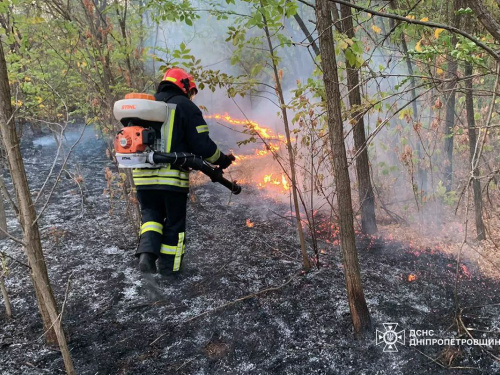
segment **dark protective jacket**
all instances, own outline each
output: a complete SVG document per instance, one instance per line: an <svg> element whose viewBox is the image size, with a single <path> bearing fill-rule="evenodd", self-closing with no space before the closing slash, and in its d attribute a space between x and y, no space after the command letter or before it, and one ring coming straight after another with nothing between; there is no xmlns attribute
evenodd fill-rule
<svg viewBox="0 0 500 375"><path fill-rule="evenodd" d="M226 155L222 154L217 146L210 138L208 126L204 119L201 111L177 86L163 81L159 86L155 97L157 101L176 104L175 111L172 111L171 116L173 123L169 124L165 140L166 152L188 152L200 156L211 163L218 164ZM161 168L149 169L133 169L133 176L134 182L138 190L153 189L183 192L189 192L189 173L174 167L166 166ZM160 127L156 131L160 136Z"/></svg>

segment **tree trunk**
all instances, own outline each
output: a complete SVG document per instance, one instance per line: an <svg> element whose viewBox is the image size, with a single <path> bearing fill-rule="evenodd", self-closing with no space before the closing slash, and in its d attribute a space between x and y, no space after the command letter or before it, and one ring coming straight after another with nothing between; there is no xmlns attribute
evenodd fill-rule
<svg viewBox="0 0 500 375"><path fill-rule="evenodd" d="M292 192L293 201L296 219L297 232L298 232L301 249L303 268L309 271L311 267L307 252L300 213L300 209L298 199L297 185L294 153L290 133L285 101L281 85L280 77L276 63L276 59L270 33L267 24L266 17L262 13L263 20L265 25L264 29L268 43L269 51L271 55L272 66L276 83L276 91L278 95L282 113L287 141L287 149L289 157L290 165Z"/></svg>
<svg viewBox="0 0 500 375"><path fill-rule="evenodd" d="M414 71L412 62L408 53L408 47L404 32L400 36L401 46L404 54L410 81L412 88L410 93L411 95L413 115L412 117L414 125L418 123L419 116L418 112L418 108L416 88L416 81L414 75ZM423 155L422 151L421 140L418 134L415 141L418 159L417 168L417 173L416 186L413 186L413 190L417 201L417 205L421 205L424 192L427 187L427 174L424 168L422 168ZM398 10L398 0L392 0L390 5L393 10ZM390 24L392 29L394 26L394 20Z"/></svg>
<svg viewBox="0 0 500 375"><path fill-rule="evenodd" d="M333 23L330 8L330 2L326 0L317 0L316 5L316 13L321 55L321 62L325 87L329 134L332 152L339 209L339 216L340 236L349 305L355 333L357 337L362 337L371 327L371 321L364 295L362 286L355 242L350 182L344 138L341 110L341 99L334 41L331 27Z"/></svg>
<svg viewBox="0 0 500 375"><path fill-rule="evenodd" d="M500 24L494 17L495 13L487 9L482 0L468 0L467 4L474 12L479 21L497 41L500 41Z"/></svg>
<svg viewBox="0 0 500 375"><path fill-rule="evenodd" d="M0 240L7 238L7 222L6 222L5 201L6 197L3 197L3 195L0 191ZM0 166L0 174L2 170Z"/></svg>
<svg viewBox="0 0 500 375"><path fill-rule="evenodd" d="M347 73L347 84L349 92L349 100L351 108L351 118L355 121L353 129L353 134L355 150L364 149L356 159L356 167L359 189L359 197L361 208L361 222L362 232L366 234L373 234L377 232L377 227L375 213L375 199L371 183L369 162L368 149L365 145L366 141L365 129L363 113L360 109L362 103L359 82L359 70L354 66L350 65L348 59L346 59ZM351 8L345 5L341 5L342 30L350 39L355 36L353 24Z"/></svg>
<svg viewBox="0 0 500 375"><path fill-rule="evenodd" d="M33 204L27 180L18 138L15 127L15 123L11 105L11 99L9 83L5 58L2 44L0 44L0 132L7 154L9 168L17 199L20 223L23 230L23 239L25 251L31 270L32 279L35 287L39 308L42 318L47 341L52 341L55 333L62 354L67 374L75 374L75 372L58 312L56 302L49 281L44 257L41 245L39 229L36 220L36 214Z"/></svg>
<svg viewBox="0 0 500 375"><path fill-rule="evenodd" d="M477 157L476 153L477 137L475 126L473 91L473 87L472 78L465 80L466 94L466 105L469 141L469 158L471 165L473 178L472 183L474 196L475 220L477 235L477 240L486 240L486 234L483 220L482 207L482 194L480 181L478 178L480 174L479 168L475 166ZM465 76L471 76L473 72L472 64L466 61L465 66Z"/></svg>
<svg viewBox="0 0 500 375"><path fill-rule="evenodd" d="M6 287L5 288L4 278L3 274L0 274L0 289L4 300L4 304L6 312L6 315L8 319L12 318L12 310L9 296Z"/></svg>
<svg viewBox="0 0 500 375"><path fill-rule="evenodd" d="M445 103L446 107L446 112L444 136L445 136L444 144L445 156L446 157L444 171L445 187L448 192L452 190L453 176L453 152L454 136L455 116L456 94L456 83L458 67L457 61L449 54L447 60L449 61L447 78L451 81L445 88L447 91ZM458 18L453 11L458 8L460 0L454 0L452 8L449 13L452 21L451 25L458 28ZM455 33L453 33L451 39L451 45L455 46L457 42L457 38Z"/></svg>

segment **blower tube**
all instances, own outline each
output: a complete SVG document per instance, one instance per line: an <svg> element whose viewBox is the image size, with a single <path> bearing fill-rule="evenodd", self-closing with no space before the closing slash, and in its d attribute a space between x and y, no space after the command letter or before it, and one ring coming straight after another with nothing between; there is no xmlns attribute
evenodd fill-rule
<svg viewBox="0 0 500 375"><path fill-rule="evenodd" d="M217 182L229 189L235 196L241 192L241 187L234 182L230 181L223 177L223 173L222 169L213 167L202 159L191 153L179 152L169 153L153 152L148 155L148 161L153 164L170 164L179 168L189 168L200 171L209 177L213 182Z"/></svg>

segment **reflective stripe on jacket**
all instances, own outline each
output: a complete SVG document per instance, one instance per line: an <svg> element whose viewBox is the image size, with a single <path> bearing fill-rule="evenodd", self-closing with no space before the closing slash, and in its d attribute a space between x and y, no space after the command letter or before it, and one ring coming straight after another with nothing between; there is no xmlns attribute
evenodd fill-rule
<svg viewBox="0 0 500 375"><path fill-rule="evenodd" d="M154 127L158 137L161 133L163 152L189 152L202 157L210 163L216 163L222 154L219 149L209 136L208 126L203 117L201 110L176 87L162 82L156 95L156 100L175 105L170 108L170 115L168 123L162 129ZM133 169L133 176L134 182L138 190L147 189L154 189L187 192L189 188L189 173L170 166L153 169Z"/></svg>

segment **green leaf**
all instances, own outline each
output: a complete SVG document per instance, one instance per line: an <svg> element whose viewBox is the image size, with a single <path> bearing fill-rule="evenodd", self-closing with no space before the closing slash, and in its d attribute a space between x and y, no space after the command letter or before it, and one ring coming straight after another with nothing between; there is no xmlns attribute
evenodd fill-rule
<svg viewBox="0 0 500 375"><path fill-rule="evenodd" d="M262 69L264 67L260 64L257 64L253 66L251 70L251 75L254 76L258 75Z"/></svg>
<svg viewBox="0 0 500 375"><path fill-rule="evenodd" d="M352 44L351 48L355 54L362 55L363 53L363 46L361 42L360 41L356 41L356 42Z"/></svg>
<svg viewBox="0 0 500 375"><path fill-rule="evenodd" d="M460 10L455 11L456 16L457 15L460 15L473 14L473 12L471 8L469 7L465 8L466 9L462 8L458 9Z"/></svg>
<svg viewBox="0 0 500 375"><path fill-rule="evenodd" d="M345 56L350 66L354 67L355 66L356 66L357 57L356 56L352 51L350 48L349 48L344 51L345 52Z"/></svg>

